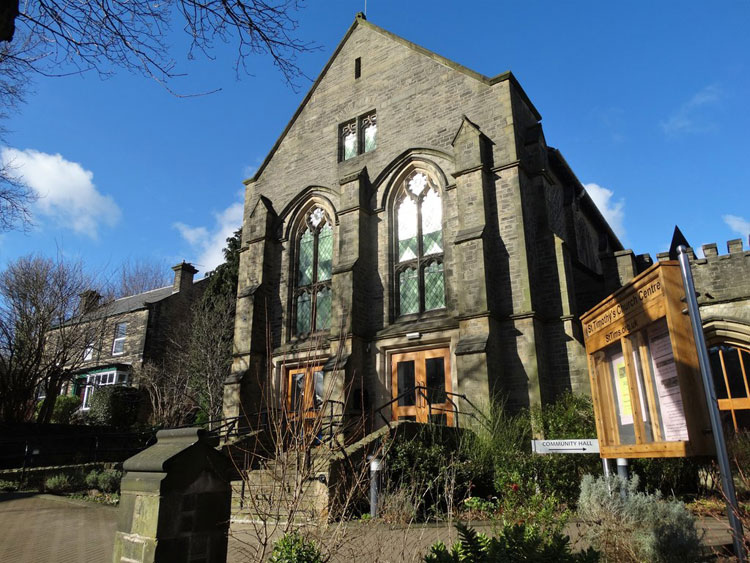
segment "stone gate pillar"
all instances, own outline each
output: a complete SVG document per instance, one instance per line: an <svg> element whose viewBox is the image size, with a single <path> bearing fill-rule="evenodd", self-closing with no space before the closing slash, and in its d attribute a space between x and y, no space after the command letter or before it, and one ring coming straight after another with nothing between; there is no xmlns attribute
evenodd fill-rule
<svg viewBox="0 0 750 563"><path fill-rule="evenodd" d="M186 562L226 563L231 498L231 487L228 477L229 459L215 449L219 439L208 437L203 429L189 428L157 432L157 443L125 461L113 558L113 563L179 563Z"/></svg>

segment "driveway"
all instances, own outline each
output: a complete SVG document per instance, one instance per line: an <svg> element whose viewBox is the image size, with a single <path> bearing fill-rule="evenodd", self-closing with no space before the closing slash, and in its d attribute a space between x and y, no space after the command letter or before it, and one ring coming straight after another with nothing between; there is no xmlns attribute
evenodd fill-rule
<svg viewBox="0 0 750 563"><path fill-rule="evenodd" d="M0 562L27 563L111 563L118 508L49 495L28 493L9 493L0 495ZM409 561L418 559L418 553L423 552L438 538L448 542L455 540L455 530L448 530L442 525L418 525L407 527L390 526L375 522L347 524L346 539L340 546L335 561ZM228 563L238 563L255 560L257 551L257 533L251 524L233 524L228 547ZM726 523L710 519L704 519L698 523L707 532L703 542L707 545L720 545L732 542ZM566 530L574 540L577 535L574 522ZM481 530L488 523L477 523L477 530Z"/></svg>

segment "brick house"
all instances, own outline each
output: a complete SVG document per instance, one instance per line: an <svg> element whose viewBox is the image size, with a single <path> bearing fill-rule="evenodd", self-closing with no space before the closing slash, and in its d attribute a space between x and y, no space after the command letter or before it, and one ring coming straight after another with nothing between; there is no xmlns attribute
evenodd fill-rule
<svg viewBox="0 0 750 563"><path fill-rule="evenodd" d="M359 14L254 177L247 180L238 291L233 370L225 385L224 411L227 418L259 412L269 401L298 413L316 411L325 396L329 406L347 419L362 417L374 428L383 415L387 419L435 420L453 424L466 398L477 404L500 392L516 407L542 404L566 389L586 393L588 380L579 316L622 282L616 255L623 247L557 149L547 146L538 112L510 71L488 78L381 29ZM648 258L632 258L637 268Z"/></svg>
<svg viewBox="0 0 750 563"><path fill-rule="evenodd" d="M133 370L148 361L156 361L163 358L167 341L174 333L175 328L187 319L193 302L202 294L205 285L202 280L192 281L198 270L188 263L183 262L173 267L174 280L172 285L125 297L106 303L95 309L100 297L96 292L88 292L82 296L83 308L88 311L92 310L92 335L83 352L83 357L72 384L72 392L81 397L82 410L88 410L93 394L98 386L130 383Z"/></svg>

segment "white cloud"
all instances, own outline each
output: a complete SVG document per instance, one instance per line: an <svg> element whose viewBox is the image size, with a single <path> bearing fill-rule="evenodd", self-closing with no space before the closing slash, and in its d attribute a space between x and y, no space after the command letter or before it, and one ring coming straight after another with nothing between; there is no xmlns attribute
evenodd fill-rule
<svg viewBox="0 0 750 563"><path fill-rule="evenodd" d="M722 218L726 225L733 231L742 237L746 237L750 235L750 222L744 218L736 215L727 214L722 216Z"/></svg>
<svg viewBox="0 0 750 563"><path fill-rule="evenodd" d="M210 235L205 227L198 227L192 228L185 224L177 221L173 226L177 229L185 240L192 245L198 245Z"/></svg>
<svg viewBox="0 0 750 563"><path fill-rule="evenodd" d="M624 219L625 213L624 209L625 203L622 198L615 202L613 199L614 192L595 183L584 184L585 189L615 233L621 240L625 238L626 232L624 226Z"/></svg>
<svg viewBox="0 0 750 563"><path fill-rule="evenodd" d="M114 226L120 219L121 211L111 196L101 194L93 182L93 172L85 169L79 163L68 161L60 154L48 154L31 149L21 150L5 147L0 152L0 157L4 164L15 170L15 175L32 189L39 198L34 207L36 213L52 218L61 226L71 228L77 233L86 235L94 239L98 237L98 229L101 225Z"/></svg>
<svg viewBox="0 0 750 563"><path fill-rule="evenodd" d="M668 135L677 135L683 133L703 132L714 129L715 125L703 114L706 107L716 104L721 98L721 90L715 85L709 85L698 92L689 100L681 105L668 119L660 123L662 130Z"/></svg>
<svg viewBox="0 0 750 563"><path fill-rule="evenodd" d="M180 233L183 238L190 244L198 255L193 263L205 272L212 270L225 261L222 251L226 244L226 239L232 236L236 230L242 226L244 206L242 202L237 202L218 213L214 213L214 226L210 229L203 226L194 227L178 222L173 225Z"/></svg>

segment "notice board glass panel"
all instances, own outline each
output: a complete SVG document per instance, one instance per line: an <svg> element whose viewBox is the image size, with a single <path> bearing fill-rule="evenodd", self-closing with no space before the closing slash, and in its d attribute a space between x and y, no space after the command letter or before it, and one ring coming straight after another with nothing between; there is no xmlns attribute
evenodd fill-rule
<svg viewBox="0 0 750 563"><path fill-rule="evenodd" d="M678 374L666 319L662 318L648 326L646 330L646 338L648 349L648 356L652 374L661 431L664 441L680 441L689 440L688 431Z"/></svg>
<svg viewBox="0 0 750 563"><path fill-rule="evenodd" d="M607 368L614 401L615 415L621 444L635 444L634 417L633 403L630 394L624 357L621 343L619 341L603 349L605 356L605 364Z"/></svg>

